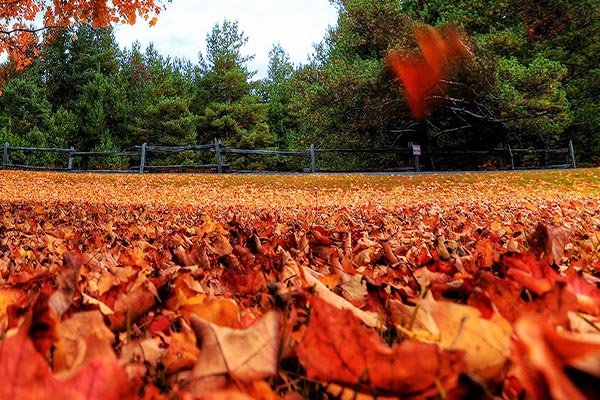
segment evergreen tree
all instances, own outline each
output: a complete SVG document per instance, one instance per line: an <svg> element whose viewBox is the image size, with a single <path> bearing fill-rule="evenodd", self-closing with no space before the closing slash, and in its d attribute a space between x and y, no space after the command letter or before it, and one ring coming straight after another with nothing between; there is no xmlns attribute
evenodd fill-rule
<svg viewBox="0 0 600 400"><path fill-rule="evenodd" d="M277 138L279 147L284 148L289 148L288 140L298 131L300 123L292 103L291 81L294 71L294 67L290 60L289 55L285 51L280 44L274 44L269 53L268 76L261 83L261 91L263 100L268 106L268 112L267 117L270 130Z"/></svg>
<svg viewBox="0 0 600 400"><path fill-rule="evenodd" d="M119 57L120 53L111 28L95 28L88 24L81 24L73 31L63 30L44 50L36 64L54 110L57 114L57 120L62 121L69 127L69 131L59 128L69 144L80 150L91 150L108 136L119 146L123 145L128 133L125 120L128 116L125 91L119 81Z"/></svg>
<svg viewBox="0 0 600 400"><path fill-rule="evenodd" d="M13 135L22 139L31 146L48 144L49 140L43 136L50 129L52 111L50 102L46 98L43 88L32 73L23 73L10 79L3 88L2 96L0 96L0 126L8 126ZM25 139L32 135L38 136L38 140L32 141Z"/></svg>
<svg viewBox="0 0 600 400"><path fill-rule="evenodd" d="M117 84L115 76L108 76L96 71L95 75L90 75L88 82L80 87L73 108L73 113L77 116L79 129L68 141L79 149L91 150L105 139L106 135L112 138L122 138L123 127L122 120L124 116L122 104L125 100L125 91Z"/></svg>
<svg viewBox="0 0 600 400"><path fill-rule="evenodd" d="M113 34L112 28L94 28L88 24L82 24L72 31L64 29L44 50L41 56L41 66L51 103L56 107L62 106L68 109L72 109L83 86L96 79L96 75L113 76L119 72L119 50Z"/></svg>
<svg viewBox="0 0 600 400"><path fill-rule="evenodd" d="M13 146L38 147L64 147L65 143L64 138L56 133L61 130L62 120L53 117L52 107L34 69L30 69L13 75L4 86L0 101L0 143L8 143ZM38 153L12 152L11 157L11 162L24 164L53 165L58 157L52 153Z"/></svg>
<svg viewBox="0 0 600 400"><path fill-rule="evenodd" d="M201 56L200 62L201 74L197 82L196 100L200 106L198 124L198 141L208 143L216 137L236 147L261 148L272 146L275 141L274 137L269 131L267 120L268 107L260 101L260 97L256 94L257 84L250 81L254 73L249 72L244 64L253 56L243 56L241 50L248 40L244 33L239 31L238 23L225 20L222 25L216 24L207 36L207 47L205 56Z"/></svg>
<svg viewBox="0 0 600 400"><path fill-rule="evenodd" d="M546 36L538 39L543 55L551 60L559 62L566 67L566 74L563 83L572 111L571 123L565 130L562 136L564 141L572 139L581 158L586 163L600 163L600 64L599 60L600 48L600 0L582 0L577 2L565 1L551 2L555 4L542 26L547 29L540 29L534 26L534 32L548 32ZM545 3L537 1L532 3L539 8Z"/></svg>
<svg viewBox="0 0 600 400"><path fill-rule="evenodd" d="M393 78L387 69L384 60L388 50L395 44L410 36L413 21L400 11L399 2L391 0L339 0L335 2L339 9L338 25L328 32L323 41L315 47L315 52L309 63L298 70L292 80L294 105L299 111L300 119L303 123L302 131L296 140L299 148L311 143L324 147L389 147L395 139L393 132L411 124L404 102L399 98Z"/></svg>
<svg viewBox="0 0 600 400"><path fill-rule="evenodd" d="M190 67L180 60L173 60L159 55L151 45L143 55L139 50L138 44L124 58L124 65L122 74L123 84L127 89L129 103L131 107L130 114L129 129L131 133L131 145L145 143L156 145L187 145L194 144L196 140L195 117L191 111L193 85L190 73L185 70Z"/></svg>
<svg viewBox="0 0 600 400"><path fill-rule="evenodd" d="M551 148L555 146L565 129L571 121L570 105L562 81L568 70L560 63L540 56L527 65L521 64L517 58L500 58L498 68L498 79L496 95L498 96L498 108L507 128L507 140L511 143L516 143L523 147L532 146L538 148Z"/></svg>

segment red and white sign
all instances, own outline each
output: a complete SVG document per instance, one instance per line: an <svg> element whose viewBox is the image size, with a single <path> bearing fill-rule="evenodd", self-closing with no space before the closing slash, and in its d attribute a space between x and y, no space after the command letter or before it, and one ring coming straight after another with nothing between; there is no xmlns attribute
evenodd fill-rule
<svg viewBox="0 0 600 400"><path fill-rule="evenodd" d="M421 155L421 149L420 145L413 145L412 148L413 155Z"/></svg>

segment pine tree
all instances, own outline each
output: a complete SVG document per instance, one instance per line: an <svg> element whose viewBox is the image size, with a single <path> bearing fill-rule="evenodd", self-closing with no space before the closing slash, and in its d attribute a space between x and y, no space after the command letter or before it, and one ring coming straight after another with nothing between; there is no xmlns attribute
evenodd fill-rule
<svg viewBox="0 0 600 400"><path fill-rule="evenodd" d="M250 81L253 75L244 64L253 57L242 55L242 49L248 40L244 33L239 31L238 23L225 20L221 25L216 24L207 36L207 45L206 54L200 58L200 74L197 80L196 96L198 108L198 141L208 143L214 138L219 138L233 146L247 148L263 148L272 146L275 142L275 137L269 131L267 120L268 106L260 102L260 97L256 94L257 84Z"/></svg>
<svg viewBox="0 0 600 400"><path fill-rule="evenodd" d="M76 126L69 132L63 132L69 145L81 150L90 150L99 144L108 135L118 146L122 146L127 135L125 120L128 116L125 92L119 81L119 60L120 52L111 28L95 28L88 24L82 24L74 31L65 30L48 45L35 65L39 68L41 78L45 85L49 100L55 112L60 112L62 118L70 124L75 118Z"/></svg>
<svg viewBox="0 0 600 400"><path fill-rule="evenodd" d="M196 140L196 133L195 118L190 108L192 101L192 83L191 74L185 70L190 67L180 60L173 60L157 53L153 46L148 47L143 55L140 51L137 44L132 50L125 55L122 75L123 85L127 90L128 101L131 106L129 126L131 145L145 143L156 145L176 145L180 146L194 144Z"/></svg>
<svg viewBox="0 0 600 400"><path fill-rule="evenodd" d="M274 45L269 53L268 77L261 82L261 92L263 100L268 106L268 122L270 130L277 138L279 147L286 149L289 147L289 139L298 131L300 124L297 113L292 103L291 81L294 71L294 65L291 63L289 55L279 43Z"/></svg>

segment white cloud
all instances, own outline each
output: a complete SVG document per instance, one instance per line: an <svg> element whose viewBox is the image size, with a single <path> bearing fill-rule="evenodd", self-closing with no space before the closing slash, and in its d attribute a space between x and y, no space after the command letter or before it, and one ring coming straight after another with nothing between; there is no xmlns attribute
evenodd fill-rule
<svg viewBox="0 0 600 400"><path fill-rule="evenodd" d="M215 24L221 24L223 20L238 21L240 30L248 37L248 42L243 50L247 55L255 55L255 59L247 65L249 69L258 71L257 78L265 76L268 62L268 53L274 43L279 42L295 64L304 63L313 51L313 44L322 40L328 27L337 24L337 9L326 0L180 0L173 0L159 17L157 24L150 28L143 20L132 26L119 26L114 33L120 46L130 48L132 43L137 40L144 50L152 42L159 53L176 57L184 57L194 62L197 62L199 52L205 53L206 45L204 40Z"/></svg>

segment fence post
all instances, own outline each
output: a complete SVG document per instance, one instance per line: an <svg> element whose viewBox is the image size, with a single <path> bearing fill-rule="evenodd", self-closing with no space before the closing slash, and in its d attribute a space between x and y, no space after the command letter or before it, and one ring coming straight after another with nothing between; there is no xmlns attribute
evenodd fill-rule
<svg viewBox="0 0 600 400"><path fill-rule="evenodd" d="M8 163L8 150L9 146L10 146L8 142L5 142L4 145L3 152L3 156L2 169L5 169Z"/></svg>
<svg viewBox="0 0 600 400"><path fill-rule="evenodd" d="M572 168L576 168L576 160L575 158L574 147L571 139L569 142L569 149L571 157L572 163Z"/></svg>
<svg viewBox="0 0 600 400"><path fill-rule="evenodd" d="M221 146L221 140L216 138L214 140L217 168L217 173L221 175L223 171L223 167L222 158L220 146Z"/></svg>
<svg viewBox="0 0 600 400"><path fill-rule="evenodd" d="M415 168L416 172L420 172L421 167L420 166L420 156L418 155L414 155L414 160Z"/></svg>
<svg viewBox="0 0 600 400"><path fill-rule="evenodd" d="M502 143L501 146L494 150L497 151L498 166L499 170L504 170L505 168L505 162L504 164L505 159L503 158L502 149L504 146Z"/></svg>
<svg viewBox="0 0 600 400"><path fill-rule="evenodd" d="M511 169L513 170L515 169L513 153L510 145L508 145L508 149L511 165Z"/></svg>
<svg viewBox="0 0 600 400"><path fill-rule="evenodd" d="M70 149L69 157L68 162L68 170L72 170L73 166L74 159L72 154L75 150L73 146L71 146Z"/></svg>
<svg viewBox="0 0 600 400"><path fill-rule="evenodd" d="M147 143L143 143L141 147L141 156L139 172L141 174L145 173L144 172L146 160L146 149Z"/></svg>
<svg viewBox="0 0 600 400"><path fill-rule="evenodd" d="M310 144L310 148L309 150L311 162L311 173L315 173L316 171L316 161L314 144Z"/></svg>

